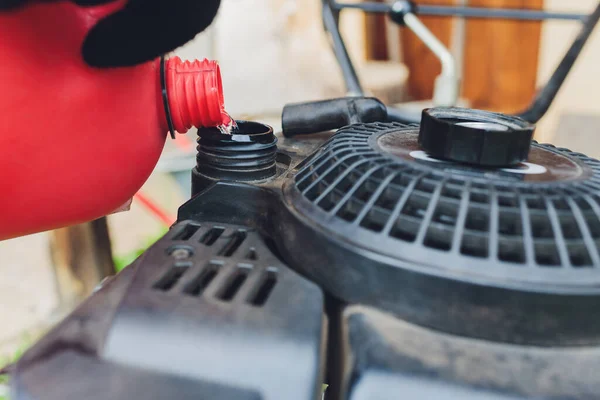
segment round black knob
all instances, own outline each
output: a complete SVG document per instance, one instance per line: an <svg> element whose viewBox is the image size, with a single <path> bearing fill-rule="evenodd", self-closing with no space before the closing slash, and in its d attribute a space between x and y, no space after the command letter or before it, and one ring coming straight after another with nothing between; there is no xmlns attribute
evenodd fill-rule
<svg viewBox="0 0 600 400"><path fill-rule="evenodd" d="M422 149L434 157L462 163L477 165L485 167L502 167L514 165L527 160L535 126L520 118L491 112L460 108L431 108L423 110L419 135L419 144Z"/></svg>

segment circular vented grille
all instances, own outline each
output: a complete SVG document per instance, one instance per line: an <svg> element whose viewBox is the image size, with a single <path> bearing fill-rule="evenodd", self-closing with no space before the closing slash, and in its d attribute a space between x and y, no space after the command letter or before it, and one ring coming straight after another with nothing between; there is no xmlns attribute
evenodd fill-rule
<svg viewBox="0 0 600 400"><path fill-rule="evenodd" d="M485 170L432 160L418 152L417 130L413 127L392 123L351 125L342 129L317 152L300 166L290 192L296 209L315 224L354 245L396 258L409 261L442 275L469 272L467 279L493 279L500 285L514 286L529 282L545 285L549 290L594 291L600 282L598 249L600 244L600 162L582 154L549 145L533 143L528 164L512 170Z"/></svg>

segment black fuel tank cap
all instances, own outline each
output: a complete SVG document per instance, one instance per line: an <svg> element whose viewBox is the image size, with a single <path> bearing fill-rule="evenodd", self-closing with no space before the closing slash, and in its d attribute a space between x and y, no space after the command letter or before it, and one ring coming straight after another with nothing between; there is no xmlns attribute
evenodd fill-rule
<svg viewBox="0 0 600 400"><path fill-rule="evenodd" d="M535 126L520 118L492 112L461 108L440 108L423 109L418 142L422 149L434 157L462 163L477 165L484 167L503 167L515 165L527 160Z"/></svg>

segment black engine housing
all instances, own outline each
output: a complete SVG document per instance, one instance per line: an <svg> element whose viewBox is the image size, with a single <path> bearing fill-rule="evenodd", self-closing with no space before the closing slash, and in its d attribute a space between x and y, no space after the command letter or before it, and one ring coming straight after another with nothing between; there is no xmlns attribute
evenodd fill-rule
<svg viewBox="0 0 600 400"><path fill-rule="evenodd" d="M201 159L211 158L211 167L193 171L195 196L179 209L178 223L137 261L103 287L24 356L14 370L13 386L16 399L113 398L303 399L319 398L323 379L330 384L328 399L395 399L399 398L472 399L600 399L600 382L595 375L600 366L600 323L593 318L599 303L600 162L568 150L534 143L527 163L512 168L485 168L433 159L418 148L418 127L391 123L353 124L334 133L284 139L260 128L261 142L254 146L252 134L199 141ZM217 146L222 138L226 148Z"/></svg>

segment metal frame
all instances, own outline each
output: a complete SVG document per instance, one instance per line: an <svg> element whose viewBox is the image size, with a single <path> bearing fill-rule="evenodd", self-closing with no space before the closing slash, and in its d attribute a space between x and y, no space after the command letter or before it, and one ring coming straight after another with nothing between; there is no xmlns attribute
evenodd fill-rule
<svg viewBox="0 0 600 400"><path fill-rule="evenodd" d="M349 95L354 96L363 96L364 92L357 74L339 29L339 13L345 9L358 9L368 13L384 13L390 15L393 21L399 24L405 24L412 21L412 27L407 24L409 28L414 28L417 15L428 15L469 18L506 19L534 21L556 20L579 21L583 27L549 80L541 89L529 107L518 115L530 122L535 123L544 116L579 56L583 47L600 19L600 1L592 14L562 13L534 10L524 10L454 6L418 5L406 0L398 0L393 3L362 2L358 3L341 3L334 0L322 0L323 8L323 19L324 27L331 37L333 50L341 69L345 84ZM390 119L406 123L415 123L414 116L406 115L396 109L389 108ZM436 48L438 57L446 56ZM428 32L421 32L425 34L418 37L426 37ZM404 20L406 15L410 16L408 21Z"/></svg>

